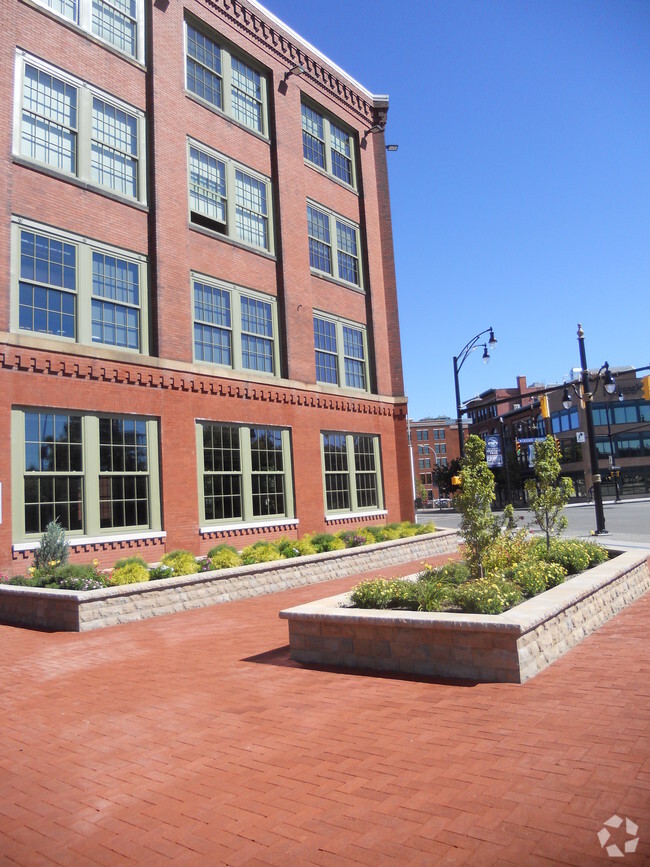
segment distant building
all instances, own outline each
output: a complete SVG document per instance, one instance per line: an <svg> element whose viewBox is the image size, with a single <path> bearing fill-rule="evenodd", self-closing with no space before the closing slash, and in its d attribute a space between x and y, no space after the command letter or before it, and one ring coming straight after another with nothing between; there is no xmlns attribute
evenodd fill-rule
<svg viewBox="0 0 650 867"><path fill-rule="evenodd" d="M421 420L409 420L411 452L414 480L420 482L427 490L427 503L439 498L441 494L435 480L435 466L448 467L454 459L458 459L460 455L457 422L448 417L426 417Z"/></svg>
<svg viewBox="0 0 650 867"><path fill-rule="evenodd" d="M155 0L151 2L4 0L1 93L10 118L2 134L0 271L6 288L0 308L0 424L6 446L0 452L0 571L24 571L47 523L56 517L66 529L74 559L111 566L117 558L138 553L151 563L173 548L203 554L222 541L240 548L255 540L411 518L413 513L385 144L388 97L372 94L253 0Z"/></svg>

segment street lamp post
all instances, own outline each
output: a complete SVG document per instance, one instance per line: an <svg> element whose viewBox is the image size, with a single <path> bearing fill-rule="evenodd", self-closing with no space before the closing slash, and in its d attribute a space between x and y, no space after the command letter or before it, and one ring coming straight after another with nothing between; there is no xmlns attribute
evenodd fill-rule
<svg viewBox="0 0 650 867"><path fill-rule="evenodd" d="M482 358L487 363L490 358L488 347L493 349L497 343L492 327L490 327L480 332L466 344L458 355L453 357L453 364L457 417L459 446L460 457L463 458L464 452L464 438L462 428L462 406L460 398L459 381L458 375L465 361L469 354L481 345L484 350ZM487 342L480 343L480 338L489 332L490 337Z"/></svg>
<svg viewBox="0 0 650 867"><path fill-rule="evenodd" d="M581 369L581 380L584 400L590 463L596 520L596 534L607 534L605 523L601 484L601 476L599 470L593 418L593 398L604 370L604 387L608 394L612 394L616 389L616 383L611 373L607 362L600 368L596 376L596 381L593 391L590 390L589 373L587 365L583 330L581 324L578 324L578 339ZM566 387L563 398L563 404L567 409L571 403L571 398Z"/></svg>

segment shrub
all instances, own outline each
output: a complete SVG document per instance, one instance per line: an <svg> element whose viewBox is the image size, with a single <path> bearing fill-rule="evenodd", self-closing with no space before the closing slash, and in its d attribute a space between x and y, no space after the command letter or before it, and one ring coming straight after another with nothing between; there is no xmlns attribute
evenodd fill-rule
<svg viewBox="0 0 650 867"><path fill-rule="evenodd" d="M478 579L464 584L455 589L454 598L455 603L466 613L499 614L522 601L522 592L518 585L511 581L492 576L488 578Z"/></svg>
<svg viewBox="0 0 650 867"><path fill-rule="evenodd" d="M411 537L415 536L417 532L417 525L416 525L409 521L404 521L399 524L397 528L398 533L400 538L404 538Z"/></svg>
<svg viewBox="0 0 650 867"><path fill-rule="evenodd" d="M469 581L471 576L469 567L464 561L456 560L451 560L439 567L433 567L426 565L424 570L418 575L418 581L426 582L430 581L443 583L449 585L459 585Z"/></svg>
<svg viewBox="0 0 650 867"><path fill-rule="evenodd" d="M453 592L449 583L442 581L429 580L427 581L418 581L417 585L418 591L418 610L428 612L444 610L450 604L453 598Z"/></svg>
<svg viewBox="0 0 650 867"><path fill-rule="evenodd" d="M531 556L531 545L525 529L515 533L505 532L496 537L493 543L486 551L483 558L483 566L486 574L502 573L513 568Z"/></svg>
<svg viewBox="0 0 650 867"><path fill-rule="evenodd" d="M243 565L251 565L259 563L275 561L283 558L282 557L277 547L272 543L260 541L243 549L241 556Z"/></svg>
<svg viewBox="0 0 650 867"><path fill-rule="evenodd" d="M307 556L318 552L307 536L297 540L292 540L282 539L275 543L278 550L283 558L290 558L302 556Z"/></svg>
<svg viewBox="0 0 650 867"><path fill-rule="evenodd" d="M124 585L134 583L144 582L149 580L149 570L147 565L141 557L136 556L118 560L115 564L110 580L110 585Z"/></svg>
<svg viewBox="0 0 650 867"><path fill-rule="evenodd" d="M425 524L420 524L416 525L415 535L421 535L435 532L436 528L433 522L429 522Z"/></svg>
<svg viewBox="0 0 650 867"><path fill-rule="evenodd" d="M321 553L329 551L340 550L344 549L345 545L342 539L329 533L318 533L310 537L310 541L317 553Z"/></svg>
<svg viewBox="0 0 650 867"><path fill-rule="evenodd" d="M179 576L184 575L190 575L199 572L200 567L195 558L190 552L183 550L176 550L164 555L161 561L162 565L170 567L175 575Z"/></svg>
<svg viewBox="0 0 650 867"><path fill-rule="evenodd" d="M550 544L547 549L544 540L537 540L533 543L535 555L540 559L548 562L557 563L564 567L568 575L578 574L596 564L608 560L608 553L602 546L589 542L573 539L551 539Z"/></svg>
<svg viewBox="0 0 650 867"><path fill-rule="evenodd" d="M367 609L382 609L403 608L418 609L418 588L414 582L403 579L374 579L362 582L353 589L351 595L351 600L356 607Z"/></svg>
<svg viewBox="0 0 650 867"><path fill-rule="evenodd" d="M531 558L515 566L510 572L508 576L519 586L526 597L533 597L543 592L550 587L556 586L564 581L566 572L562 566Z"/></svg>
<svg viewBox="0 0 650 867"><path fill-rule="evenodd" d="M34 553L34 565L36 569L46 570L50 570L59 565L64 565L67 561L69 554L69 547L65 537L65 532L61 526L57 521L52 521L47 525L39 546Z"/></svg>
<svg viewBox="0 0 650 867"><path fill-rule="evenodd" d="M65 590L84 591L102 588L108 586L107 578L96 571L96 561L92 564L69 564L56 568L51 575L50 586Z"/></svg>
<svg viewBox="0 0 650 867"><path fill-rule="evenodd" d="M163 580L171 578L174 574L173 567L162 564L157 565L159 566L153 567L149 571L149 580Z"/></svg>
<svg viewBox="0 0 650 867"><path fill-rule="evenodd" d="M343 530L336 534L343 542L346 548L352 548L374 543L375 539L372 533L364 527L357 530Z"/></svg>
<svg viewBox="0 0 650 867"><path fill-rule="evenodd" d="M211 565L211 568L216 570L226 568L230 568L240 566L242 562L240 555L233 547L226 544L221 544L211 549L207 555Z"/></svg>
<svg viewBox="0 0 650 867"><path fill-rule="evenodd" d="M383 535L386 529L385 527L376 525L370 525L366 527L365 526L365 530L372 535L376 542L382 541L384 537Z"/></svg>

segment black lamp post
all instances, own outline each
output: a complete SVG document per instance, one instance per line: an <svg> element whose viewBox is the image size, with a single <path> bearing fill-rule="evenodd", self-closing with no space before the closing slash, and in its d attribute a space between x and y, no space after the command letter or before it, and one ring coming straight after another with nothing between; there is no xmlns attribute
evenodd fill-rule
<svg viewBox="0 0 650 867"><path fill-rule="evenodd" d="M464 440L462 428L462 407L460 399L459 382L458 375L468 355L480 345L483 346L484 351L482 357L486 364L490 358L488 347L493 349L497 343L492 326L478 333L470 342L468 342L458 355L453 357L453 363L457 416L459 447L461 460L464 455ZM481 337L489 332L490 337L487 342L479 343Z"/></svg>
<svg viewBox="0 0 650 867"><path fill-rule="evenodd" d="M596 376L596 382L592 392L590 388L584 340L584 334L581 324L578 324L578 339L581 367L582 397L584 401L591 472L592 476L593 494L596 518L596 534L607 534L605 523L601 484L601 477L598 465L598 456L595 439L593 416L593 398L601 378L603 379L604 387L608 394L613 394L616 390L616 384L607 362L600 368ZM563 406L568 409L571 404L571 397L566 386L563 397Z"/></svg>

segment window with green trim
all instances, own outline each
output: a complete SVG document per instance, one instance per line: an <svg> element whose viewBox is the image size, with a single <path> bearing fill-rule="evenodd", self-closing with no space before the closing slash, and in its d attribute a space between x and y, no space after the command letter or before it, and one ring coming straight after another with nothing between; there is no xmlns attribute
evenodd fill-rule
<svg viewBox="0 0 650 867"><path fill-rule="evenodd" d="M190 220L193 224L209 229L251 247L272 251L273 247L271 211L270 207L271 191L269 179L198 143L190 141L188 145L189 175L189 198Z"/></svg>
<svg viewBox="0 0 650 867"><path fill-rule="evenodd" d="M321 169L333 177L351 186L356 187L354 155L354 136L340 124L321 111L303 102L301 107L302 119L303 153L305 160Z"/></svg>
<svg viewBox="0 0 650 867"><path fill-rule="evenodd" d="M197 424L197 452L199 456L199 467L202 520L208 523L231 523L252 522L293 517L293 499L290 434L288 429L264 426L245 426L204 421Z"/></svg>
<svg viewBox="0 0 650 867"><path fill-rule="evenodd" d="M213 108L223 112L246 127L268 136L267 109L267 89L266 76L250 63L231 51L230 46L215 33L200 23L186 22L186 89Z"/></svg>
<svg viewBox="0 0 650 867"><path fill-rule="evenodd" d="M278 376L279 362L277 339L277 303L276 298L197 275L192 276L194 307L194 354L196 360L222 365L241 370L250 370L274 376Z"/></svg>
<svg viewBox="0 0 650 867"><path fill-rule="evenodd" d="M11 317L11 330L69 339L84 344L100 345L148 353L147 292L146 258L21 218L12 218L12 246L17 284L12 286Z"/></svg>
<svg viewBox="0 0 650 867"><path fill-rule="evenodd" d="M144 35L143 31L144 5L143 0L34 0L34 1L128 56L144 62Z"/></svg>
<svg viewBox="0 0 650 867"><path fill-rule="evenodd" d="M383 508L383 501L381 485L379 436L334 432L322 432L321 437L326 514L332 513L366 511L375 511Z"/></svg>
<svg viewBox="0 0 650 867"><path fill-rule="evenodd" d="M313 317L316 372L316 382L368 390L367 364L367 344L365 327L336 317L316 313Z"/></svg>
<svg viewBox="0 0 650 867"><path fill-rule="evenodd" d="M55 409L24 409L12 410L13 487L17 500L14 504L14 535L17 540L43 534L48 523L54 520L72 534L91 536L117 532L160 529L160 501L158 471L158 427L156 421L140 417L94 415Z"/></svg>
<svg viewBox="0 0 650 867"><path fill-rule="evenodd" d="M76 178L100 190L109 191L120 197L144 203L146 199L145 145L145 117L143 112L52 66L19 50L16 55L16 77L18 96L15 104L14 153L36 164L67 176Z"/></svg>
<svg viewBox="0 0 650 867"><path fill-rule="evenodd" d="M327 274L340 281L360 287L362 286L360 259L359 227L323 206L307 202L307 217L310 265L312 271Z"/></svg>

